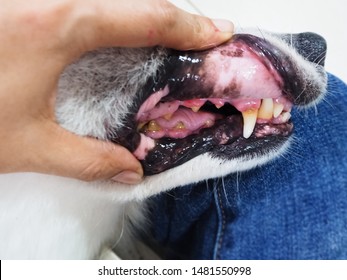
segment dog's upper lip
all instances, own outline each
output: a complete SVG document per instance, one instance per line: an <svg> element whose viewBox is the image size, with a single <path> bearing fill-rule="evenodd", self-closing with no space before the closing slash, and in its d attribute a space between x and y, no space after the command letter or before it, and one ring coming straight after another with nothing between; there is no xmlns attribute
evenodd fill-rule
<svg viewBox="0 0 347 280"><path fill-rule="evenodd" d="M295 98L294 95L297 90L296 86L299 86L293 82L294 72L295 70L288 56L283 52L266 40L255 36L249 35L245 36L242 34L238 34L240 35L235 35L235 40L243 42L251 49L253 53L259 57L259 58L269 70L275 78L277 78L279 85L282 89L282 93L286 95L287 98L293 102L295 102Z"/></svg>
<svg viewBox="0 0 347 280"><path fill-rule="evenodd" d="M173 51L169 56L165 65L165 75L161 75L155 83L155 91L162 89L167 85L170 87L170 94L164 97L162 101L182 100L213 97L216 98L249 99L276 98L282 96L285 82L284 79L287 79L286 71L292 71L286 67L291 65L283 66L283 57L280 50L263 39L247 34L237 34L228 42L213 49L201 52L187 52L185 53ZM289 95L288 99L293 100Z"/></svg>

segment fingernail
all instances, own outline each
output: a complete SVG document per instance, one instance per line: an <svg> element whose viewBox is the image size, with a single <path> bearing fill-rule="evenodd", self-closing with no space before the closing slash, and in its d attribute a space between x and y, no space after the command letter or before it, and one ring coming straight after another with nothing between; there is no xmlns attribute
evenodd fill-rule
<svg viewBox="0 0 347 280"><path fill-rule="evenodd" d="M118 182L128 184L136 184L141 182L142 180L142 176L135 172L131 171L123 171L112 178L112 180Z"/></svg>
<svg viewBox="0 0 347 280"><path fill-rule="evenodd" d="M221 19L212 19L212 21L217 29L222 32L229 33L233 33L234 29L234 26L232 22L227 20Z"/></svg>

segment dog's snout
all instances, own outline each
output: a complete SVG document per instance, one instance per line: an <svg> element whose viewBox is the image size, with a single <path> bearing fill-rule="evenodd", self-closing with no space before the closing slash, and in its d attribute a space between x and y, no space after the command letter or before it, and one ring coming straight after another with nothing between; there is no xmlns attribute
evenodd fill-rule
<svg viewBox="0 0 347 280"><path fill-rule="evenodd" d="M319 65L324 66L327 48L327 44L325 39L320 35L315 33L309 32L293 34L288 34L284 37L288 44L295 48L299 54L309 61L315 63Z"/></svg>

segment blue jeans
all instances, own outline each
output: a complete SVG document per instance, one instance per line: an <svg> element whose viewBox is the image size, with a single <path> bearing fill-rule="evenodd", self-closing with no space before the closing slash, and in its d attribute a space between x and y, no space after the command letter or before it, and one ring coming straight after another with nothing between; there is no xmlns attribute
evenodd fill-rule
<svg viewBox="0 0 347 280"><path fill-rule="evenodd" d="M172 259L347 259L347 85L332 75L329 75L328 95L317 107L317 113L314 109L304 110L294 110L293 115L296 139L289 152L264 166L246 172L176 189L166 194L159 195L152 200L152 232L162 257Z"/></svg>

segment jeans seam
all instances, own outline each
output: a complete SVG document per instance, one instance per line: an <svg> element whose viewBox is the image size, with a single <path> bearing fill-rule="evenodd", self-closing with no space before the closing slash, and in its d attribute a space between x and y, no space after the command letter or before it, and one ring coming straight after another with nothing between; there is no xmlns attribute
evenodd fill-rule
<svg viewBox="0 0 347 280"><path fill-rule="evenodd" d="M214 250L213 259L220 259L220 251L222 246L224 235L226 223L225 215L225 211L223 207L222 199L220 189L216 184L214 191L215 201L218 219L218 224Z"/></svg>

